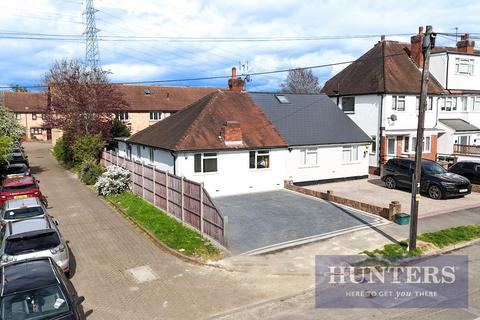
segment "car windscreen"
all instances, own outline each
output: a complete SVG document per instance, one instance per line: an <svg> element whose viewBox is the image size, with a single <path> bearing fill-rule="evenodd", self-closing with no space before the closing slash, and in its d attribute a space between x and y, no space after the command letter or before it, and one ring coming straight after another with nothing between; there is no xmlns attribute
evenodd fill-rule
<svg viewBox="0 0 480 320"><path fill-rule="evenodd" d="M440 174L445 173L448 171L446 169L441 166L437 163L433 162L424 162L426 163L422 163L422 173L429 174Z"/></svg>
<svg viewBox="0 0 480 320"><path fill-rule="evenodd" d="M71 310L65 295L60 286L57 284L51 286L7 295L1 298L1 315L0 319L53 319L69 313ZM33 281L36 277L32 277Z"/></svg>
<svg viewBox="0 0 480 320"><path fill-rule="evenodd" d="M24 208L19 208L10 210L6 210L3 216L3 219L7 220L22 219L43 215L44 213L43 209L40 207L28 207Z"/></svg>
<svg viewBox="0 0 480 320"><path fill-rule="evenodd" d="M44 232L24 237L20 237L16 236L7 238L5 246L5 253L8 255L15 255L32 252L41 251L54 248L60 245L60 240L58 234L53 230L49 230Z"/></svg>
<svg viewBox="0 0 480 320"><path fill-rule="evenodd" d="M8 166L6 169L6 173L7 175L12 174L16 174L25 173L27 171L27 167L25 166Z"/></svg>
<svg viewBox="0 0 480 320"><path fill-rule="evenodd" d="M2 192L6 193L9 192L17 192L26 190L35 189L37 185L33 184L25 184L27 185L14 186L2 187Z"/></svg>

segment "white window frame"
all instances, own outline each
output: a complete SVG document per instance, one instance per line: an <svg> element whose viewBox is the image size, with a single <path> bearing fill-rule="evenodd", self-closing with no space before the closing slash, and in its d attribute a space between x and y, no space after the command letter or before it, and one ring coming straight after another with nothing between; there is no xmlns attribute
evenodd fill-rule
<svg viewBox="0 0 480 320"><path fill-rule="evenodd" d="M343 146L342 149L342 162L343 164L347 164L358 163L359 161L359 146L357 145L350 145L346 146ZM346 159L345 154L347 153L349 154L348 159Z"/></svg>
<svg viewBox="0 0 480 320"><path fill-rule="evenodd" d="M16 120L21 120L22 118L22 114L20 113L15 113L15 116Z"/></svg>
<svg viewBox="0 0 480 320"><path fill-rule="evenodd" d="M150 147L149 150L149 161L152 163L154 163L154 148Z"/></svg>
<svg viewBox="0 0 480 320"><path fill-rule="evenodd" d="M163 112L159 111L150 111L149 113L149 117L150 121L155 121L164 119L163 118Z"/></svg>
<svg viewBox="0 0 480 320"><path fill-rule="evenodd" d="M129 120L129 116L128 112L121 112L117 113L117 119L121 121L125 121Z"/></svg>
<svg viewBox="0 0 480 320"><path fill-rule="evenodd" d="M301 166L304 167L311 167L318 166L318 149L314 147L310 148L304 148L300 149L301 161ZM309 162L309 156L314 156L314 162Z"/></svg>
<svg viewBox="0 0 480 320"><path fill-rule="evenodd" d="M473 102L472 105L472 110L475 111L480 111L480 96L476 96L472 97Z"/></svg>
<svg viewBox="0 0 480 320"><path fill-rule="evenodd" d="M42 128L39 128L34 127L30 128L30 133L35 135L39 135L42 134Z"/></svg>
<svg viewBox="0 0 480 320"><path fill-rule="evenodd" d="M387 137L387 155L390 156L396 156L396 148L397 140L396 136L392 137ZM393 143L394 146L393 151L395 153L389 153L389 148L390 150L389 145L391 140L395 141Z"/></svg>
<svg viewBox="0 0 480 320"><path fill-rule="evenodd" d="M194 173L197 174L202 174L217 173L218 171L218 153L216 152L207 152L203 153L198 153L194 154ZM205 160L215 160L216 162L216 170L214 171L205 171ZM200 159L200 166L199 170L197 170L197 159Z"/></svg>
<svg viewBox="0 0 480 320"><path fill-rule="evenodd" d="M355 112L355 103L356 101L355 96L346 96L341 98L341 105L342 111L347 114L354 114ZM353 109L351 110L345 110L343 105L344 99L353 99Z"/></svg>
<svg viewBox="0 0 480 320"><path fill-rule="evenodd" d="M252 170L267 170L271 168L270 154L270 150L251 150L249 153L249 169ZM268 156L268 161L267 166L263 168L259 168L258 166L259 162L259 157L265 157L263 156ZM253 168L252 165L251 159L253 153L254 155L254 159Z"/></svg>
<svg viewBox="0 0 480 320"><path fill-rule="evenodd" d="M474 59L462 58L455 58L455 74L458 75L474 75Z"/></svg>
<svg viewBox="0 0 480 320"><path fill-rule="evenodd" d="M405 137L403 142L404 144L403 149L403 153L414 154L416 150L416 137L414 136L408 136L409 142L409 149L407 152L405 149ZM423 150L421 151L424 153L431 153L431 146L432 140L431 136L424 136ZM427 142L426 144L424 143Z"/></svg>
<svg viewBox="0 0 480 320"><path fill-rule="evenodd" d="M37 114L36 113L32 113L32 120L37 120Z"/></svg>
<svg viewBox="0 0 480 320"><path fill-rule="evenodd" d="M371 140L372 138L371 149L369 153L372 154L376 154L376 150L377 144L376 136L374 135L370 136Z"/></svg>
<svg viewBox="0 0 480 320"><path fill-rule="evenodd" d="M402 112L406 110L406 96L392 96L392 110L397 111L398 111ZM401 109L399 109L399 102L403 102L403 108Z"/></svg>

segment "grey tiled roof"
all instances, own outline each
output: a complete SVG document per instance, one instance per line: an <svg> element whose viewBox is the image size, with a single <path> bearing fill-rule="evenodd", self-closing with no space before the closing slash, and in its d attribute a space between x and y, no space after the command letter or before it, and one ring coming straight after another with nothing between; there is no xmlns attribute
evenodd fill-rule
<svg viewBox="0 0 480 320"><path fill-rule="evenodd" d="M290 146L333 144L358 143L371 143L370 137L363 131L333 102L324 94L314 94L310 95L300 94L251 93L250 94L254 101L263 111ZM276 95L284 95L290 103L282 103L277 99Z"/></svg>
<svg viewBox="0 0 480 320"><path fill-rule="evenodd" d="M474 131L480 131L480 128L477 127L462 119L439 119L440 122L449 127L453 129L457 132Z"/></svg>

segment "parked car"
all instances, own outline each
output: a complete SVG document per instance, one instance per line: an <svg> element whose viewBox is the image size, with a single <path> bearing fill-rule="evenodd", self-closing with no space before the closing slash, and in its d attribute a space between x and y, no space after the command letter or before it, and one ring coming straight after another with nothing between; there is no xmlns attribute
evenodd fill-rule
<svg viewBox="0 0 480 320"><path fill-rule="evenodd" d="M7 222L1 232L0 265L7 264L11 262L25 260L37 257L51 257L62 270L64 272L68 274L69 270L69 252L65 241L62 237L57 227L57 222L47 215L46 216Z"/></svg>
<svg viewBox="0 0 480 320"><path fill-rule="evenodd" d="M48 203L46 197L43 196L38 185L39 181L34 179L34 177L30 176L25 176L27 177L13 178L3 180L0 189L0 204L2 204L6 201L12 199L22 199L30 197L36 197L40 198L45 206L48 207Z"/></svg>
<svg viewBox="0 0 480 320"><path fill-rule="evenodd" d="M2 171L2 177L3 179L8 178L21 177L30 175L30 170L28 166L24 163L14 163L6 166Z"/></svg>
<svg viewBox="0 0 480 320"><path fill-rule="evenodd" d="M27 156L22 153L11 153L11 158L9 161L10 164L19 163L23 163L29 166L28 156Z"/></svg>
<svg viewBox="0 0 480 320"><path fill-rule="evenodd" d="M426 160L422 160L422 170L421 177L420 192L426 194L433 199L438 199L459 196L463 196L471 193L471 185L468 179L457 174L451 173L434 161ZM399 187L411 188L413 175L415 166L415 160L408 158L395 158L387 161L384 166L381 178L387 188L392 189Z"/></svg>
<svg viewBox="0 0 480 320"><path fill-rule="evenodd" d="M81 305L85 298L78 296L76 291L72 284L58 268L52 260L44 257L45 258L37 258L7 265L0 268L2 279L0 297L0 319L46 319L69 320L86 319Z"/></svg>
<svg viewBox="0 0 480 320"><path fill-rule="evenodd" d="M36 217L42 217L48 214L40 199L35 197L30 198L7 200L2 206L0 213L0 223L1 227L5 226L7 222Z"/></svg>
<svg viewBox="0 0 480 320"><path fill-rule="evenodd" d="M471 183L480 184L480 162L468 161L459 161L449 168L448 171L454 173L461 175L469 179Z"/></svg>

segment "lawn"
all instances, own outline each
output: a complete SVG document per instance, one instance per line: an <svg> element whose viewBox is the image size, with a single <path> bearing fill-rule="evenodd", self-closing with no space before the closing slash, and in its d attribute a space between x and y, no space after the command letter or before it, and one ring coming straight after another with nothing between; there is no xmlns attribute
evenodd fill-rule
<svg viewBox="0 0 480 320"><path fill-rule="evenodd" d="M184 226L178 221L131 192L126 192L119 195L112 195L107 198L117 204L129 216L148 230L169 247L188 256L199 257L205 260L210 259L217 259L221 257L222 252L209 241L203 238L200 234L189 228Z"/></svg>

